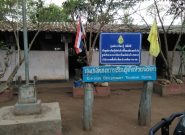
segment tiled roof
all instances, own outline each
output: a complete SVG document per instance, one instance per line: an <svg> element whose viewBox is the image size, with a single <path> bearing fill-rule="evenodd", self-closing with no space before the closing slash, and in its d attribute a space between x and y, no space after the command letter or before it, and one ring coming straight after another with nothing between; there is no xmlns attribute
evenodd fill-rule
<svg viewBox="0 0 185 135"><path fill-rule="evenodd" d="M37 31L39 27L41 31L48 31L65 32L74 32L76 31L76 27L75 23L69 22L41 22L43 23L39 23L40 28L39 26L38 28L38 24L27 24L28 28L27 26L28 31ZM116 24L105 24L101 31L104 32L136 32L149 33L150 28L146 26L142 25L132 25ZM96 23L91 23L93 24L88 24L84 25L86 31L89 32L91 31L96 33L98 30L100 26L100 25ZM0 31L13 31L13 28L12 28L10 23L4 22L0 22ZM181 26L174 26L170 28L168 32L169 33L171 34L180 33ZM17 30L22 31L23 29L22 24L20 23L15 23L14 26ZM158 26L160 34L161 33L163 33L162 28ZM183 30L183 33L185 33L185 27ZM165 27L166 30L169 27Z"/></svg>

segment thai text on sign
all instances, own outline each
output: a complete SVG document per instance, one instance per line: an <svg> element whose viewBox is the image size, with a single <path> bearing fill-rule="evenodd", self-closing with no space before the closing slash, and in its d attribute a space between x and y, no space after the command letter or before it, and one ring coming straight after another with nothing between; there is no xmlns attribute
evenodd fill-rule
<svg viewBox="0 0 185 135"><path fill-rule="evenodd" d="M136 66L126 65L124 66L99 66L83 67L83 81L86 82L112 82L129 81L143 81L152 80L156 80L156 67L154 66Z"/></svg>

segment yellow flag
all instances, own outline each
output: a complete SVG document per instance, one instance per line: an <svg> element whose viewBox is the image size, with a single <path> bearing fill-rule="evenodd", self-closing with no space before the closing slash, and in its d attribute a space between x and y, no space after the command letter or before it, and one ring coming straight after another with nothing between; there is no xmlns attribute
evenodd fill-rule
<svg viewBox="0 0 185 135"><path fill-rule="evenodd" d="M157 57L160 52L160 49L158 39L158 37L157 24L155 19L152 26L147 40L150 42L150 46L149 53L154 56Z"/></svg>

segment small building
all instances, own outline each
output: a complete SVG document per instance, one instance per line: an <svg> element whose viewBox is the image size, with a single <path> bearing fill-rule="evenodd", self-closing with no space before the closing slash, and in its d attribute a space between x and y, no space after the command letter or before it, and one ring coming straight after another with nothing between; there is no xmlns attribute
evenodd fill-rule
<svg viewBox="0 0 185 135"><path fill-rule="evenodd" d="M66 80L73 79L75 74L75 69L81 69L82 66L85 66L85 63L79 60L86 54L84 52L79 55L76 54L73 47L75 41L76 27L75 23L60 23L56 22L52 23L48 23L44 22L39 24L39 27L33 24L28 24L28 42L30 43L34 37L34 36L39 30L39 33L34 42L29 54L30 74L30 79L32 80L34 76L37 76L39 80ZM102 28L101 32L142 32L142 49L141 64L146 65L148 56L149 43L147 40L148 34L150 30L150 27L144 26L140 26L134 25L128 26L121 24L107 24ZM5 75L0 81L5 81L15 66L18 61L17 57L18 57L16 42L13 29L8 23L4 22L0 22L0 41L2 41L12 49L13 53L10 57L9 66ZM172 51L173 46L174 46L181 29L180 25L169 29L167 34L169 47L169 50ZM92 39L94 39L99 28L99 24L88 24L84 26L87 33L87 46L89 46L89 38L91 32L92 34ZM20 47L22 51L24 49L23 44L23 30L21 24L15 24L16 31L19 35ZM93 65L99 65L99 38L96 43L93 58ZM180 60L180 53L176 51L175 58L173 72L177 74L178 72ZM158 75L161 75L163 71L163 66L161 56L157 58L156 64L158 68ZM16 76L21 76L24 80L24 65L23 63ZM0 50L0 66L3 67L3 60L5 53L5 51ZM162 45L164 44L162 28L159 28L159 33ZM181 40L181 44L185 43L185 30L183 33Z"/></svg>

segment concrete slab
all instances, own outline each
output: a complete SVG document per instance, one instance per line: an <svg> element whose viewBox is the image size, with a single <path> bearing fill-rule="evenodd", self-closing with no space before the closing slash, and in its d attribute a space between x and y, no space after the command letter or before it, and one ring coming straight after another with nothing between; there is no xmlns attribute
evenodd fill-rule
<svg viewBox="0 0 185 135"><path fill-rule="evenodd" d="M55 102L56 103L42 103L41 114L27 115L22 115L18 116L14 115L14 106L9 106L0 108L0 135L62 135L62 132L61 127L62 129L61 120L60 109L59 104Z"/></svg>

